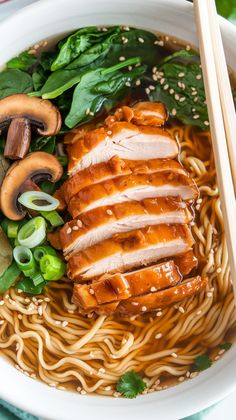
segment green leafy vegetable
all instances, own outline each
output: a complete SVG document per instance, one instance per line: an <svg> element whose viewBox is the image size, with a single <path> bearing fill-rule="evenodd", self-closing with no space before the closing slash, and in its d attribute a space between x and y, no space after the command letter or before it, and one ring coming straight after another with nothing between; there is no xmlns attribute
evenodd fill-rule
<svg viewBox="0 0 236 420"><path fill-rule="evenodd" d="M126 66L138 63L139 62L138 57L125 61L109 68L99 68L95 70L92 70L83 75L80 82L75 89L70 111L65 120L65 124L70 128L82 122L91 120L90 119L105 107L108 110L115 106L121 99L120 94L122 92L124 98L127 93L131 85L145 72L146 68L145 66L137 67L126 73L121 72L120 69Z"/></svg>
<svg viewBox="0 0 236 420"><path fill-rule="evenodd" d="M46 281L35 286L33 282L30 278L24 277L16 284L16 289L22 290L24 292L29 294L33 294L35 295L40 294L43 292L44 288L47 283Z"/></svg>
<svg viewBox="0 0 236 420"><path fill-rule="evenodd" d="M20 271L20 270L15 262L12 262L12 263L0 277L0 293L3 293L11 287L15 283L21 272Z"/></svg>
<svg viewBox="0 0 236 420"><path fill-rule="evenodd" d="M236 16L236 1L234 0L216 0L216 4L219 15L220 14L226 18L235 18Z"/></svg>
<svg viewBox="0 0 236 420"><path fill-rule="evenodd" d="M18 56L8 61L7 66L8 69L17 69L25 71L28 71L32 66L36 64L37 60L37 57L34 56L36 55L30 54L26 51L24 51Z"/></svg>
<svg viewBox="0 0 236 420"><path fill-rule="evenodd" d="M220 349L223 349L227 351L228 350L231 348L232 344L231 342L226 342L219 345Z"/></svg>
<svg viewBox="0 0 236 420"><path fill-rule="evenodd" d="M116 386L117 391L121 393L124 397L129 398L131 399L136 397L137 395L142 393L147 387L147 384L145 383L140 375L133 371L130 371L121 376L120 380L119 381Z"/></svg>
<svg viewBox="0 0 236 420"><path fill-rule="evenodd" d="M114 28L110 28L105 32L97 29L97 27L85 27L87 28L82 28L68 37L64 40L60 41L59 46L60 51L58 55L51 65L51 70L54 71L59 69L63 67L68 64L84 51L88 49L92 44L98 43L107 36L107 32L110 33Z"/></svg>
<svg viewBox="0 0 236 420"><path fill-rule="evenodd" d="M206 355L201 355L195 358L193 368L199 371L202 371L207 369L212 366L212 361L209 357L209 356L205 354Z"/></svg>
<svg viewBox="0 0 236 420"><path fill-rule="evenodd" d="M18 69L9 69L0 73L0 99L12 95L19 93L27 93L32 91L33 89L33 84L31 76L29 74Z"/></svg>
<svg viewBox="0 0 236 420"><path fill-rule="evenodd" d="M182 123L196 126L202 129L206 129L208 124L208 117L207 108L205 100L205 95L201 69L199 66L199 57L194 53L186 50L182 50L169 56L162 61L158 67L158 71L162 72L159 76L159 80L156 85L155 90L150 92L149 97L151 101L161 101L165 103L170 113L178 118Z"/></svg>
<svg viewBox="0 0 236 420"><path fill-rule="evenodd" d="M31 142L30 148L30 152L41 151L43 151L52 154L54 153L56 144L56 136L49 136L47 137L39 137Z"/></svg>

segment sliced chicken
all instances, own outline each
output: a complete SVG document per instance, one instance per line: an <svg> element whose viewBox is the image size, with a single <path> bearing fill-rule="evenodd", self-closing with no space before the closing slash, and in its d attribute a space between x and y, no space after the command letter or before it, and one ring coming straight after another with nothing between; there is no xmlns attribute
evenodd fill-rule
<svg viewBox="0 0 236 420"><path fill-rule="evenodd" d="M67 133L65 135L63 140L64 144L72 144L76 142L84 137L86 133L97 128L95 122L90 122L83 124L78 127L72 129Z"/></svg>
<svg viewBox="0 0 236 420"><path fill-rule="evenodd" d="M84 309L92 308L104 303L108 303L114 301L118 301L132 297L160 290L174 285L180 282L182 278L178 270L173 261L167 261L152 267L139 270L124 274L119 273L112 275L105 275L97 281L88 285L75 284L73 291L73 302Z"/></svg>
<svg viewBox="0 0 236 420"><path fill-rule="evenodd" d="M194 182L189 176L177 174L173 172L167 172L165 173L141 174L134 174L126 176L123 176L101 182L83 189L70 200L68 207L68 209L73 218L77 217L83 212L91 210L97 207L115 205L113 204L131 201L140 201L146 198L151 198L173 196L178 196L185 200L194 200L198 195L198 191Z"/></svg>
<svg viewBox="0 0 236 420"><path fill-rule="evenodd" d="M186 253L182 255L178 256L177 255L174 259L175 264L178 266L179 270L183 276L189 275L193 269L197 268L198 264L198 260L194 254L192 249Z"/></svg>
<svg viewBox="0 0 236 420"><path fill-rule="evenodd" d="M199 276L188 279L181 283L169 288L152 293L126 299L119 302L114 302L106 304L99 305L95 308L91 309L98 314L104 314L108 315L115 312L119 313L124 316L138 315L141 314L162 309L170 305L181 301L188 297L194 296L202 291L206 288L208 281L208 277L202 277Z"/></svg>
<svg viewBox="0 0 236 420"><path fill-rule="evenodd" d="M172 224L188 224L192 219L192 214L179 197L162 197L154 199L147 199L140 202L135 201L122 203L111 206L96 208L80 215L80 217L65 224L60 231L60 239L64 251L64 255L67 256L84 249L113 236L114 234L126 232L143 227L167 223Z"/></svg>
<svg viewBox="0 0 236 420"><path fill-rule="evenodd" d="M86 187L103 181L121 176L133 174L149 174L157 172L163 172L172 171L172 172L189 176L188 172L183 167L179 162L168 159L155 159L147 161L139 160L141 161L135 161L123 160L116 155L107 162L103 162L96 164L78 172L67 180L60 189L61 194L67 203L71 200L70 199L82 189Z"/></svg>
<svg viewBox="0 0 236 420"><path fill-rule="evenodd" d="M105 273L114 273L118 271L122 272L147 265L164 258L182 254L190 250L193 244L193 238L190 230L187 225L173 225L163 224L132 231L128 233L115 235L113 238L103 241L71 256L68 263L68 276L73 280L87 281L92 278L100 276Z"/></svg>
<svg viewBox="0 0 236 420"><path fill-rule="evenodd" d="M132 107L125 106L118 108L114 115L108 117L105 122L108 126L112 126L115 121L124 121L131 122L138 125L160 126L164 125L167 119L167 113L166 108L164 104L160 102L138 102Z"/></svg>
<svg viewBox="0 0 236 420"><path fill-rule="evenodd" d="M162 158L173 158L177 156L178 152L178 146L176 140L172 138L169 132L161 128L149 126L137 126L131 123L125 122L115 122L110 128L103 127L87 133L84 137L73 144L68 146L69 163L68 168L70 176L90 166L98 163L107 161L116 155L124 159L131 160L144 160Z"/></svg>

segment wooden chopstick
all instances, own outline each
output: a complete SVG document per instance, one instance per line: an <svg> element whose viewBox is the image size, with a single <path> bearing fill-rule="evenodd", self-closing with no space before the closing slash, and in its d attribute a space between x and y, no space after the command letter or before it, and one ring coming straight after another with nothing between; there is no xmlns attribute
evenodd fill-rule
<svg viewBox="0 0 236 420"><path fill-rule="evenodd" d="M236 303L236 202L234 194L234 188L231 170L226 137L230 133L226 133L225 129L222 109L220 95L220 90L218 84L223 82L217 76L215 60L219 57L215 57L213 45L214 41L212 38L210 21L209 16L209 10L207 4L209 0L194 0L195 17L198 35L201 61L210 123L212 140L213 151L215 160L217 178L221 200L221 204L224 220L224 224L232 279L234 292L235 301Z"/></svg>
<svg viewBox="0 0 236 420"><path fill-rule="evenodd" d="M208 11L211 35L213 42L213 47L215 62L219 90L222 110L226 134L227 144L233 179L235 194L236 196L236 116L234 103L227 66L218 19L216 8L214 0L207 0Z"/></svg>

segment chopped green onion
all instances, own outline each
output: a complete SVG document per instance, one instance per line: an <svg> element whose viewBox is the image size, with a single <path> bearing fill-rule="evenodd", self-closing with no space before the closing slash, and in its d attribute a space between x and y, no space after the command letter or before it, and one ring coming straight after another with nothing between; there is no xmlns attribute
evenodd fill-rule
<svg viewBox="0 0 236 420"><path fill-rule="evenodd" d="M40 191L27 191L22 194L18 199L18 200L21 204L27 208L38 211L51 211L56 209L59 205L59 201L50 195L44 192Z"/></svg>
<svg viewBox="0 0 236 420"><path fill-rule="evenodd" d="M15 287L20 290L21 290L26 293L37 295L42 293L45 285L46 285L46 282L40 284L36 286L34 285L32 280L29 278L24 277L24 278L19 281L16 285Z"/></svg>
<svg viewBox="0 0 236 420"><path fill-rule="evenodd" d="M39 286L38 285L45 282L44 278L42 276L39 272L36 273L31 276L31 278L35 286Z"/></svg>
<svg viewBox="0 0 236 420"><path fill-rule="evenodd" d="M18 231L19 225L18 223L13 221L9 221L7 229L7 234L8 238L15 238L17 237L17 233Z"/></svg>
<svg viewBox="0 0 236 420"><path fill-rule="evenodd" d="M40 244L45 240L46 236L46 223L43 217L39 216L32 219L23 226L20 230L18 234L18 240L20 244L29 248L33 248Z"/></svg>
<svg viewBox="0 0 236 420"><path fill-rule="evenodd" d="M48 255L57 256L57 254L55 250L51 247L49 246L45 246L41 245L43 246L39 246L34 249L33 254L36 261L39 262L44 255Z"/></svg>
<svg viewBox="0 0 236 420"><path fill-rule="evenodd" d="M53 227L57 227L63 225L64 223L64 221L57 211L54 210L49 212L45 211L41 212L42 216L47 220L48 220Z"/></svg>
<svg viewBox="0 0 236 420"><path fill-rule="evenodd" d="M16 239L15 237L14 243L14 247L21 245L20 244L17 237Z"/></svg>
<svg viewBox="0 0 236 420"><path fill-rule="evenodd" d="M54 256L49 255L45 255L41 258L40 263L40 269L42 273L45 280L52 281L61 279L65 272L66 266L64 262L59 258Z"/></svg>
<svg viewBox="0 0 236 420"><path fill-rule="evenodd" d="M21 272L16 263L13 261L12 263L0 277L0 293L3 293L11 287L15 282L19 276Z"/></svg>
<svg viewBox="0 0 236 420"><path fill-rule="evenodd" d="M30 277L35 274L36 270L36 263L32 253L30 249L24 246L18 246L14 248L13 252L13 256L18 267L24 274L26 277Z"/></svg>

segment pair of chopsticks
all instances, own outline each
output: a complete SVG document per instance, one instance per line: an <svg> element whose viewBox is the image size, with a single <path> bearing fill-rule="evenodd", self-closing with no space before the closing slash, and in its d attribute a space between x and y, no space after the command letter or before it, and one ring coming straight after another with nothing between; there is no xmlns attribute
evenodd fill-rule
<svg viewBox="0 0 236 420"><path fill-rule="evenodd" d="M233 98L232 96L228 72L220 30L216 8L214 0L194 0L195 17L198 35L201 61L211 131L213 151L215 160L217 178L220 192L222 212L223 212L226 238L235 300L236 304L236 202L235 198L236 188L236 117Z"/></svg>

